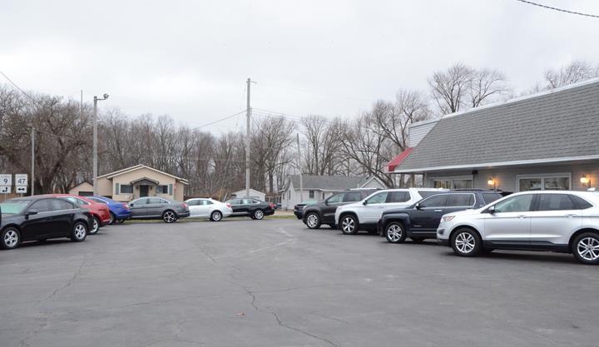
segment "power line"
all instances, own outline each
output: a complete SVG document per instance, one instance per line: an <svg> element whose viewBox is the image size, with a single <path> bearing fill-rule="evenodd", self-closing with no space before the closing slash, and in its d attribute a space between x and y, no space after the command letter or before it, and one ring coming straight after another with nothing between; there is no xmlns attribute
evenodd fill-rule
<svg viewBox="0 0 599 347"><path fill-rule="evenodd" d="M227 120L245 112L247 111L241 111L239 112L234 114L209 123L196 127L195 127L190 130L194 130L209 126L223 121Z"/></svg>
<svg viewBox="0 0 599 347"><path fill-rule="evenodd" d="M561 12L571 14L588 17L595 18L599 18L599 15L596 15L584 13L562 9L541 4L525 0L514 0L516 1L536 6L543 8Z"/></svg>
<svg viewBox="0 0 599 347"><path fill-rule="evenodd" d="M10 83L22 93L35 103L37 101L22 89L15 83L5 74L1 71L0 70L0 74L6 78Z"/></svg>

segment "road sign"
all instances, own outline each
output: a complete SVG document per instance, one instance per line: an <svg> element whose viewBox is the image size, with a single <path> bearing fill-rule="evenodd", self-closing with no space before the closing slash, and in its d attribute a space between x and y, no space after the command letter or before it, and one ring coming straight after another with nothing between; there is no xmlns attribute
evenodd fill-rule
<svg viewBox="0 0 599 347"><path fill-rule="evenodd" d="M0 186L12 186L12 175L10 174L0 174Z"/></svg>
<svg viewBox="0 0 599 347"><path fill-rule="evenodd" d="M27 192L27 186L16 186L16 193L23 194Z"/></svg>
<svg viewBox="0 0 599 347"><path fill-rule="evenodd" d="M10 194L11 192L11 186L0 186L0 194Z"/></svg>
<svg viewBox="0 0 599 347"><path fill-rule="evenodd" d="M15 185L18 186L27 186L28 184L28 175L26 174L16 174L15 177Z"/></svg>

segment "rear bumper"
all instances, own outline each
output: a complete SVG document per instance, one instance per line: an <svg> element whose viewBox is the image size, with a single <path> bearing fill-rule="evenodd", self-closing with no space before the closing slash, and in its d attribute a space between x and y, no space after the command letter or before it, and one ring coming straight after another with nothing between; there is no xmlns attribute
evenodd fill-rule
<svg viewBox="0 0 599 347"><path fill-rule="evenodd" d="M186 212L181 212L177 213L177 216L180 218L188 217L190 216L190 212L188 211L184 211Z"/></svg>

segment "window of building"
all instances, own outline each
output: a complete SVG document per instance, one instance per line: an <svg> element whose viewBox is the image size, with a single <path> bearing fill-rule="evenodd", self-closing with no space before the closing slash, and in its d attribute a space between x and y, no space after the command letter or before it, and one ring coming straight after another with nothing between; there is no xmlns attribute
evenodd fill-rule
<svg viewBox="0 0 599 347"><path fill-rule="evenodd" d="M168 185L158 185L156 189L156 193L159 194L168 194Z"/></svg>
<svg viewBox="0 0 599 347"><path fill-rule="evenodd" d="M131 185L120 185L120 194L132 194L133 192L133 186Z"/></svg>
<svg viewBox="0 0 599 347"><path fill-rule="evenodd" d="M314 199L314 190L309 190L309 197L310 199Z"/></svg>
<svg viewBox="0 0 599 347"><path fill-rule="evenodd" d="M571 174L540 174L538 175L522 175L518 176L518 191L544 190L571 190Z"/></svg>
<svg viewBox="0 0 599 347"><path fill-rule="evenodd" d="M432 178L432 182L433 182L432 186L435 188L454 189L473 189L473 180L472 176L453 176L455 177L450 177Z"/></svg>

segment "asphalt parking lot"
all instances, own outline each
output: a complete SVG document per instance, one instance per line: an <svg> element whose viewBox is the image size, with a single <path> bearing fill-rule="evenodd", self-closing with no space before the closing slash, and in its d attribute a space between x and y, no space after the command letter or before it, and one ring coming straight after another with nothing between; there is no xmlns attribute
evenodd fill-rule
<svg viewBox="0 0 599 347"><path fill-rule="evenodd" d="M317 346L599 346L599 301L597 297L599 268L578 264L570 254L497 252L487 257L468 259L454 256L451 250L432 243L394 245L377 236L366 234L347 236L326 227L320 230L309 230L298 220L270 220L230 219L220 222L144 223L105 227L99 233L78 244L63 240L26 244L15 250L0 252L0 346L13 346Z"/></svg>

